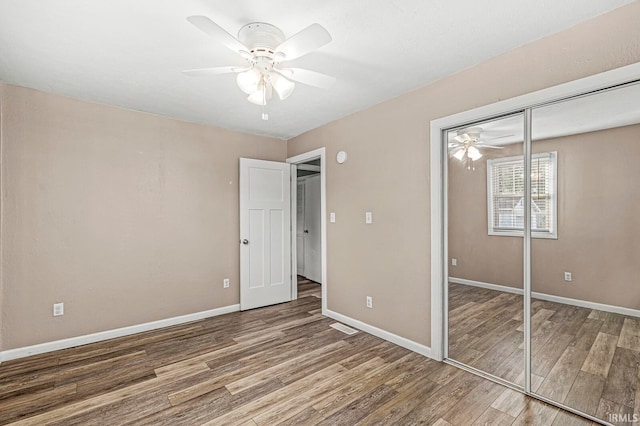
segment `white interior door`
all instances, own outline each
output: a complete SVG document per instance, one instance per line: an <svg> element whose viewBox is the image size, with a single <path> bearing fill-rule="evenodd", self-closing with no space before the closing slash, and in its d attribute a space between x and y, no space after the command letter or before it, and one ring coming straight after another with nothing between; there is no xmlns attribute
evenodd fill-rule
<svg viewBox="0 0 640 426"><path fill-rule="evenodd" d="M304 276L304 242L305 236L304 232L305 214L305 179L298 179L297 183L296 222L296 254L297 274L303 276Z"/></svg>
<svg viewBox="0 0 640 426"><path fill-rule="evenodd" d="M290 164L260 160L240 158L240 308L243 310L290 301L291 297L291 245Z"/></svg>
<svg viewBox="0 0 640 426"><path fill-rule="evenodd" d="M309 279L316 282L321 283L322 279L321 262L321 187L320 174L309 177L305 180L304 207L304 264L304 276Z"/></svg>

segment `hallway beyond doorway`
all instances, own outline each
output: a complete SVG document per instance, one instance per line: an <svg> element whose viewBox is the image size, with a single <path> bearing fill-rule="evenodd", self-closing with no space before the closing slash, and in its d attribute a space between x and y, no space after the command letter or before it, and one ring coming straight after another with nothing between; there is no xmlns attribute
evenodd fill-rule
<svg viewBox="0 0 640 426"><path fill-rule="evenodd" d="M298 275L297 277L298 293L298 298L301 298L309 296L318 297L316 298L321 299L321 284L310 280L302 276Z"/></svg>

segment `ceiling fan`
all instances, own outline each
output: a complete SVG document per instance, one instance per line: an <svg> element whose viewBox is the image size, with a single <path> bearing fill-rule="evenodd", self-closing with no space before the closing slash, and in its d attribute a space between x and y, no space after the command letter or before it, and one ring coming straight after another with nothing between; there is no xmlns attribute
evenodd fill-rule
<svg viewBox="0 0 640 426"><path fill-rule="evenodd" d="M243 26L238 33L237 39L217 24L205 16L196 15L186 18L189 22L236 53L246 61L245 66L229 66L184 70L183 73L192 76L213 75L237 73L236 81L240 89L247 94L250 102L263 106L262 118L268 121L268 116L264 111L267 101L271 99L274 89L281 101L290 96L295 87L295 82L321 88L329 88L335 81L334 77L313 71L299 68L281 67L281 63L299 58L331 42L331 36L325 28L315 22L287 39L280 29L268 23L254 22Z"/></svg>
<svg viewBox="0 0 640 426"><path fill-rule="evenodd" d="M514 135L506 135L490 138L480 138L484 130L480 127L471 127L457 130L457 135L448 143L448 147L450 155L460 161L467 163L467 168L471 169L473 162L479 160L483 155L480 150L485 148L492 149L502 149L502 146L491 145L486 143L488 141L508 137Z"/></svg>

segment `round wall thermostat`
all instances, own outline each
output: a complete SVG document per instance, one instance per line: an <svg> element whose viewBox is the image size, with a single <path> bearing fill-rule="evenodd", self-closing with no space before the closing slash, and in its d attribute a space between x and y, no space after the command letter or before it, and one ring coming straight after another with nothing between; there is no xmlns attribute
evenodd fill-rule
<svg viewBox="0 0 640 426"><path fill-rule="evenodd" d="M341 151L337 153L336 159L339 164L343 164L347 159L347 154L345 151Z"/></svg>

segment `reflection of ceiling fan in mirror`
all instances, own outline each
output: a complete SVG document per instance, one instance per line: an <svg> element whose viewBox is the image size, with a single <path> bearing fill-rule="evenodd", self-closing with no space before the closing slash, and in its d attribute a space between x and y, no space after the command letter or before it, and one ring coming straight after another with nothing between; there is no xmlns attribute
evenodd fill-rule
<svg viewBox="0 0 640 426"><path fill-rule="evenodd" d="M491 145L485 142L492 140L508 137L514 135L506 135L487 138L482 136L484 130L480 127L471 127L457 130L457 134L448 144L449 155L466 164L468 169L472 169L472 163L480 159L483 155L481 150L488 149L502 149L502 146Z"/></svg>

